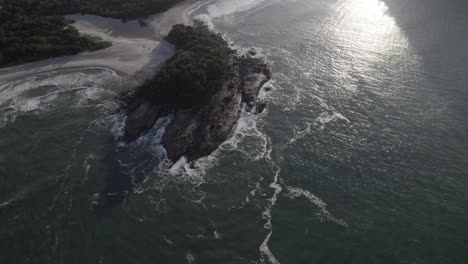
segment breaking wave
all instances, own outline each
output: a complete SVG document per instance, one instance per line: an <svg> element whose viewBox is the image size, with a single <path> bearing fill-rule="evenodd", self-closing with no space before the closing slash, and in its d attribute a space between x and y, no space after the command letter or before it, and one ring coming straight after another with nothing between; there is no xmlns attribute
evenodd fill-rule
<svg viewBox="0 0 468 264"><path fill-rule="evenodd" d="M195 19L201 20L208 24L212 28L214 28L213 21L215 19L221 18L228 19L230 15L241 12L251 10L251 9L260 5L267 0L239 0L237 1L217 1L206 6L206 13L195 16Z"/></svg>
<svg viewBox="0 0 468 264"><path fill-rule="evenodd" d="M92 68L79 71L62 71L46 73L23 79L0 84L0 127L4 127L6 124L14 122L18 116L29 114L30 115L37 115L59 110L64 108L67 109L86 107L90 106L105 109L110 109L116 106L113 98L118 94L114 91L104 87L119 87L123 81L114 71L100 68L96 69Z"/></svg>
<svg viewBox="0 0 468 264"><path fill-rule="evenodd" d="M300 188L287 186L286 188L287 192L285 196L291 199L296 199L302 197L306 198L310 203L314 205L320 209L320 220L323 221L329 221L348 228L348 224L343 220L334 217L327 209L327 204L322 200L321 199L310 192L306 190Z"/></svg>

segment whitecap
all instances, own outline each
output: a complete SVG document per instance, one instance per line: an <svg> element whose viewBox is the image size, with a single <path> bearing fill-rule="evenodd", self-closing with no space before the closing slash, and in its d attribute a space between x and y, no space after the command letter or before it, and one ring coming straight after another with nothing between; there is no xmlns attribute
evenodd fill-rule
<svg viewBox="0 0 468 264"><path fill-rule="evenodd" d="M213 234L215 239L218 240L222 239L222 234L216 230L213 232Z"/></svg>
<svg viewBox="0 0 468 264"><path fill-rule="evenodd" d="M334 121L341 120L345 121L350 124L350 120L345 117L341 114L337 112L331 111L332 112L329 111L321 113L319 117L315 120L321 124L321 129L325 128L325 125L329 123Z"/></svg>
<svg viewBox="0 0 468 264"><path fill-rule="evenodd" d="M195 258L195 256L189 251L187 251L185 256L188 264L192 264L196 263Z"/></svg>
<svg viewBox="0 0 468 264"><path fill-rule="evenodd" d="M6 109L0 113L0 127L4 127L8 123L14 122L19 115L32 114L37 115L64 108L69 109L92 106L104 109L111 109L117 106L114 102L115 93L105 87L123 80L113 71L102 69L81 69L87 72L60 71L45 73L9 82L5 82L0 85L0 109Z"/></svg>
<svg viewBox="0 0 468 264"><path fill-rule="evenodd" d="M269 248L268 243L271 237L272 233L272 231L270 231L262 243L260 247L261 258L260 259L261 263L265 263L265 257L267 258L268 262L268 263L275 264L280 264L280 263L276 258Z"/></svg>
<svg viewBox="0 0 468 264"><path fill-rule="evenodd" d="M94 154L90 154L84 159L82 167L85 170L82 182L83 185L88 179L88 175L91 168L91 164L90 161L96 158Z"/></svg>
<svg viewBox="0 0 468 264"><path fill-rule="evenodd" d="M212 28L214 28L212 21L215 19L228 16L237 13L249 10L260 5L267 0L238 0L236 1L217 1L214 3L210 4L206 7L207 13L195 16L195 19L201 20L208 24Z"/></svg>
<svg viewBox="0 0 468 264"><path fill-rule="evenodd" d="M184 156L183 156L170 168L169 173L173 175L180 174L187 164L187 158Z"/></svg>
<svg viewBox="0 0 468 264"><path fill-rule="evenodd" d="M162 235L162 237L165 243L169 245L170 246L174 246L175 244L172 240L168 239L165 235Z"/></svg>
<svg viewBox="0 0 468 264"><path fill-rule="evenodd" d="M334 217L327 209L327 204L322 200L321 199L310 192L301 188L286 186L287 192L285 196L291 199L296 199L302 197L306 198L310 203L316 206L320 209L320 220L323 221L327 221L332 222L345 227L348 227L348 225L344 220Z"/></svg>

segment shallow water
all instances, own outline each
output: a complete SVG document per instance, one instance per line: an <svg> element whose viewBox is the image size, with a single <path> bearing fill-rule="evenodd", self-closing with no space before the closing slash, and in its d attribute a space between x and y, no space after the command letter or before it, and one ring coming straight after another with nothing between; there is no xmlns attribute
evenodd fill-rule
<svg viewBox="0 0 468 264"><path fill-rule="evenodd" d="M179 163L169 169L169 164L160 163L165 153L158 143L169 117L159 123L148 135L132 145L123 145L118 142L124 117L117 113L115 86L125 88L125 80L109 70L95 69L51 73L0 85L0 263L464 263L467 256L467 211L468 137L467 106L468 53L464 48L468 42L468 6L462 1L387 1L369 0L225 1L221 0L194 13L220 31L241 50L253 46L274 65L273 90L262 94L270 100L267 111L258 117L244 114L232 138L211 156L192 164ZM140 183L126 199L96 214L91 210L93 203L103 195L112 196L112 184L127 184L128 178Z"/></svg>
<svg viewBox="0 0 468 264"><path fill-rule="evenodd" d="M67 18L72 20L77 21L86 25L91 25L95 28L101 29L102 32L104 32L111 37L124 38L135 39L139 39L160 40L159 36L156 35L153 28L149 26L141 25L138 21L134 20L130 21L124 21L117 19L106 18L94 15L88 15L76 14L74 15L68 15Z"/></svg>

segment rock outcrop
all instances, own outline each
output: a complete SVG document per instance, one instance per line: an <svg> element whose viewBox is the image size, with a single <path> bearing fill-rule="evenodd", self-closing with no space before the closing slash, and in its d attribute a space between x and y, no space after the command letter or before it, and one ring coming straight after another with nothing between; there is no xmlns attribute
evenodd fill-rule
<svg viewBox="0 0 468 264"><path fill-rule="evenodd" d="M162 142L167 152L168 159L175 162L183 156L190 161L209 155L227 140L240 117L242 107L245 103L245 110L249 112L260 113L266 108L266 100L257 98L262 87L271 77L271 66L258 58L234 57L232 61L225 81L222 86L210 99L208 103L191 109L179 109L175 106L168 105L162 106L154 105L136 92L127 102L127 118L125 128L124 141L130 142L145 134L159 118L169 114L173 115L172 121L166 129Z"/></svg>

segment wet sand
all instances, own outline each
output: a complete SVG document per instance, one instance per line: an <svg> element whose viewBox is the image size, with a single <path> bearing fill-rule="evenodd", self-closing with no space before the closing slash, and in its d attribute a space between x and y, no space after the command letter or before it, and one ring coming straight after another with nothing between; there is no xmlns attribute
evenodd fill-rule
<svg viewBox="0 0 468 264"><path fill-rule="evenodd" d="M161 14L157 14L150 17L145 21L148 25L154 29L156 35L161 36L167 35L173 25L178 24L184 24L189 25L192 21L191 15L200 8L215 1L213 0L187 0L180 4Z"/></svg>
<svg viewBox="0 0 468 264"><path fill-rule="evenodd" d="M146 19L147 27L142 27L135 21L123 22L117 19L105 18L92 15L71 15L67 17L75 20L74 26L83 34L99 37L107 41L111 41L113 45L105 49L93 52L87 52L76 55L56 58L0 69L0 81L9 81L18 78L41 73L66 69L97 67L112 69L120 75L125 76L134 81L138 84L149 76L168 58L173 55L173 49L161 36L165 35L174 24L181 23L190 24L190 14L203 5L213 0L200 1L190 0L182 3L161 14L154 15Z"/></svg>

